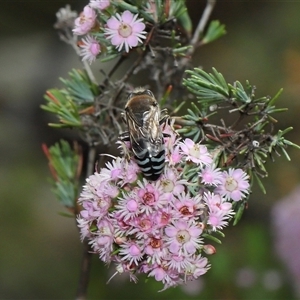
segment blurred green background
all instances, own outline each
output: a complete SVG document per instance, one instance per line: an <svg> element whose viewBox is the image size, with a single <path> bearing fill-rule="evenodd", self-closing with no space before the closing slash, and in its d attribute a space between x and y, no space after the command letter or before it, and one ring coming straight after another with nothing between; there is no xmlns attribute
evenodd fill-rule
<svg viewBox="0 0 300 300"><path fill-rule="evenodd" d="M2 1L0 12L1 19L0 74L0 151L1 155L0 172L1 183L0 196L0 244L0 299L74 299L76 291L82 247L74 220L58 215L65 210L57 204L47 180L49 173L46 160L41 151L41 143L50 145L62 138L72 139L72 132L55 130L46 127L51 117L40 109L46 89L61 86L58 77L65 77L72 68L81 68L80 62L70 47L60 41L53 27L56 11L68 3L79 12L89 1ZM217 254L211 258L212 269L201 279L187 286L156 293L162 286L151 282L146 284L142 278L137 285L129 282L128 277L116 276L108 286L106 282L112 273L94 256L88 299L292 299L300 299L295 290L297 275L289 273L288 269L275 253L274 246L278 241L271 219L271 210L280 199L293 191L300 179L300 151L290 148L289 153L293 161L288 163L284 157L279 157L275 163L268 162L269 176L265 181L268 195L263 195L259 188L254 189L248 208L238 226L225 229L226 237L221 245L217 245ZM243 83L248 80L257 87L257 96L275 95L282 86L284 90L278 106L289 108L289 112L278 116L281 130L291 125L295 129L286 137L300 145L299 129L300 93L300 1L218 1L211 19L218 19L226 25L227 35L219 40L199 49L193 60L195 66L202 66L207 72L214 66L230 83L237 79ZM195 25L202 12L206 1L188 0L188 5ZM294 231L294 238L300 240L300 224L299 229ZM293 258L296 262L300 260L300 255Z"/></svg>

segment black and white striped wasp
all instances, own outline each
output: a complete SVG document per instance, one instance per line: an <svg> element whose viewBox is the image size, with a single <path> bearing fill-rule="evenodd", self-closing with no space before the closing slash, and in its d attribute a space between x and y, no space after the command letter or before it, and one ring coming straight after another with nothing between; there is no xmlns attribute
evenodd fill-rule
<svg viewBox="0 0 300 300"><path fill-rule="evenodd" d="M121 134L120 139L124 141L130 141L132 150L134 154L137 163L145 178L154 181L158 179L163 171L165 162L165 152L164 137L169 136L169 135L163 133L160 126L161 125L166 122L169 117L166 109L160 110L159 106L152 92L147 89L137 88L128 95L128 100L125 106L125 113L122 114L124 121L127 125L128 131Z"/></svg>

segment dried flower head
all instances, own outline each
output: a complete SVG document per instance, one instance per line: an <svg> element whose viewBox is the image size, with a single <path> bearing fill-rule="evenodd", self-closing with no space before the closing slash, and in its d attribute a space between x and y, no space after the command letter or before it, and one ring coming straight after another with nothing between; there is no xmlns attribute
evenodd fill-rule
<svg viewBox="0 0 300 300"><path fill-rule="evenodd" d="M72 11L70 5L66 5L66 7L59 9L60 10L56 13L57 21L54 25L54 28L58 29L73 28L75 19L76 19L78 15L76 11Z"/></svg>
<svg viewBox="0 0 300 300"><path fill-rule="evenodd" d="M89 4L91 8L97 9L101 11L106 9L110 4L110 0L91 0Z"/></svg>

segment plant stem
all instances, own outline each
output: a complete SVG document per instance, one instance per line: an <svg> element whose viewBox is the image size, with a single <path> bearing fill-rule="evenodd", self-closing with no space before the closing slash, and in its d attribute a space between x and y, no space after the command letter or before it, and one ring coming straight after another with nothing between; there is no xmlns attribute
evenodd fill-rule
<svg viewBox="0 0 300 300"><path fill-rule="evenodd" d="M80 275L79 281L76 294L76 300L83 300L87 299L87 291L89 280L89 276L91 264L91 260L92 254L90 251L90 247L88 243L88 240L84 240L83 243L83 252L81 264Z"/></svg>
<svg viewBox="0 0 300 300"><path fill-rule="evenodd" d="M83 300L87 299L87 293L89 281L89 277L91 264L92 253L90 251L90 247L88 243L88 240L85 239L83 242L83 251L81 264L80 271L79 280L76 295L76 300ZM93 172L95 163L96 149L94 146L91 146L89 150L87 166L87 172L86 177L90 176Z"/></svg>
<svg viewBox="0 0 300 300"><path fill-rule="evenodd" d="M186 55L186 56L181 59L180 64L182 66L186 66L191 57L195 51L197 47L198 42L201 35L202 34L207 23L213 10L216 3L216 0L207 0L207 3L202 15L202 16L196 28L192 38L190 42L191 47L187 50Z"/></svg>

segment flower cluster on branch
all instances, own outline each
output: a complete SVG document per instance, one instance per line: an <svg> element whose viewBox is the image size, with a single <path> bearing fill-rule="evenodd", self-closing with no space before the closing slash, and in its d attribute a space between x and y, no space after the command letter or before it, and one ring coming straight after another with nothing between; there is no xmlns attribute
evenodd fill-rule
<svg viewBox="0 0 300 300"><path fill-rule="evenodd" d="M226 34L225 27L217 20L209 21L216 0L208 0L196 28L192 30L192 24L185 0L127 0L91 0L79 15L68 6L58 12L55 26L62 40L73 47L77 55L81 57L84 70L71 70L68 79L61 79L64 88L47 90L45 97L46 103L41 108L57 116L58 121L49 125L53 127L77 129L78 137L88 146L88 156L85 168L79 146L74 150L65 142L44 149L53 177L54 192L61 203L77 218L82 240L88 245L86 255L91 248L106 263L116 263L116 273L128 272L132 280L136 281L136 275L141 273L162 282L165 289L197 278L207 272L210 266L206 256L217 252L208 240L220 243L218 236L223 237L222 229L232 220L235 225L242 215L249 199L254 182L266 193L261 179L268 174L265 165L268 157L274 158L281 151L289 161L287 146L299 147L284 137L292 128L276 129L277 123L274 114L287 110L274 106L282 90L273 97L256 97L256 88L248 83L244 85L237 81L231 84L214 67L211 74L201 68L192 66L191 58L197 48L204 46ZM98 164L99 169L94 174L97 144L113 147L123 131L131 131L124 127L122 115L128 94L135 90L131 78L140 74L146 88L151 87L156 99L155 105L168 109L169 117L167 123L160 126L165 135L157 142L165 146L165 161L157 167L164 170L158 179L150 181L143 174L129 143L121 142L121 157L115 157L104 165L103 161ZM146 141L150 142L143 129L145 117L150 115L147 110L138 111L139 122L133 118L133 126ZM94 75L90 65L98 62L102 64L110 60L115 61L111 70ZM86 168L86 183L81 191L79 179ZM81 275L87 277L89 264L83 261ZM84 298L88 286L80 286L78 298ZM120 68L128 58L133 63L125 70ZM159 130L159 120L154 130ZM82 278L81 283L87 283L86 278ZM154 116L159 119L160 114Z"/></svg>
<svg viewBox="0 0 300 300"><path fill-rule="evenodd" d="M207 238L220 233L234 214L232 207L232 202L239 201L247 197L250 188L248 175L240 169L231 168L227 171L222 171L215 166L213 157L204 145L194 142L188 138L181 140L170 128L166 128L169 137L165 138L166 152L166 163L163 173L157 181L149 181L143 177L138 166L135 161L130 145L125 149L126 155L114 159L88 178L79 199L82 209L77 220L82 239L87 238L94 252L106 263L115 262L117 273L129 272L131 280L136 281L136 274L143 273L164 284L164 289L195 279L206 273L209 267L208 261L203 253L211 254L212 245L206 244Z"/></svg>

